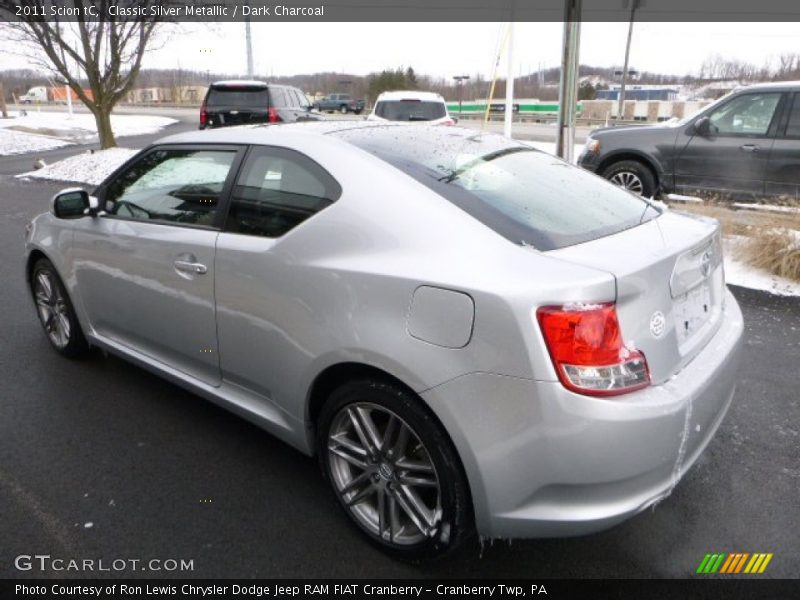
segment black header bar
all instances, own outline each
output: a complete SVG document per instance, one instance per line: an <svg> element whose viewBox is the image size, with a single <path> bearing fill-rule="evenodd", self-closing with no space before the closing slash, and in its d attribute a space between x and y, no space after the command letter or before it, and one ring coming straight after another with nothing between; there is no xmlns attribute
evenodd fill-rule
<svg viewBox="0 0 800 600"><path fill-rule="evenodd" d="M0 0L0 20L9 21L31 18L53 21L65 21L109 19L149 19L190 22L241 22L247 19L263 22L305 21L320 22L555 22L564 20L566 2L581 4L581 20L585 22L620 22L629 20L632 0L278 0ZM800 22L800 3L796 0L640 0L634 17L641 22Z"/></svg>

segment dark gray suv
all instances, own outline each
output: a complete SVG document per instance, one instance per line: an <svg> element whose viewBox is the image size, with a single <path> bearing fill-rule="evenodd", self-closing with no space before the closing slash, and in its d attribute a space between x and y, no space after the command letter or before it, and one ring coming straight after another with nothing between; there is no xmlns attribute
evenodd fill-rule
<svg viewBox="0 0 800 600"><path fill-rule="evenodd" d="M313 109L304 93L300 89L283 85L268 84L264 82L247 80L216 81L210 85L200 110L199 129L258 123L280 123L319 120L323 116Z"/></svg>
<svg viewBox="0 0 800 600"><path fill-rule="evenodd" d="M738 89L695 114L678 121L643 127L617 127L596 130L591 134L579 159L580 165L624 187L648 197L661 193L700 191L754 197L766 195L800 197L800 82L782 82L754 85Z"/></svg>

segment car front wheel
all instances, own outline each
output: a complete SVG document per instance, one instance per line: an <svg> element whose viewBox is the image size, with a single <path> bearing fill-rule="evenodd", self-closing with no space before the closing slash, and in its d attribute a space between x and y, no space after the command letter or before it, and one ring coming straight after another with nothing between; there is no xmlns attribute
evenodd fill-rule
<svg viewBox="0 0 800 600"><path fill-rule="evenodd" d="M86 354L89 348L88 344L82 332L76 315L63 284L51 262L46 259L39 259L34 266L31 279L31 288L39 319L51 345L58 353L70 358L75 358Z"/></svg>
<svg viewBox="0 0 800 600"><path fill-rule="evenodd" d="M627 160L614 163L603 171L602 176L618 186L647 198L652 198L656 191L656 183L652 172L647 166L637 161Z"/></svg>
<svg viewBox="0 0 800 600"><path fill-rule="evenodd" d="M318 439L321 467L345 513L371 540L385 551L400 558L415 560L443 555L458 546L471 533L472 521L468 491L460 462L450 440L419 399L400 387L378 380L362 380L345 384L331 394L320 415L318 431Z"/></svg>

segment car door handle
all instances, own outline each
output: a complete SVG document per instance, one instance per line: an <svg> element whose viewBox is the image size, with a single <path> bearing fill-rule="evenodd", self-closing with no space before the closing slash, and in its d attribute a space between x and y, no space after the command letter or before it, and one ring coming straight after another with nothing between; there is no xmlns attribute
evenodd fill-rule
<svg viewBox="0 0 800 600"><path fill-rule="evenodd" d="M740 146L740 150L747 152L758 152L760 148L758 145L752 144L747 144Z"/></svg>
<svg viewBox="0 0 800 600"><path fill-rule="evenodd" d="M207 274L207 268L204 264L191 262L187 261L177 260L174 263L174 265L177 270L199 274Z"/></svg>

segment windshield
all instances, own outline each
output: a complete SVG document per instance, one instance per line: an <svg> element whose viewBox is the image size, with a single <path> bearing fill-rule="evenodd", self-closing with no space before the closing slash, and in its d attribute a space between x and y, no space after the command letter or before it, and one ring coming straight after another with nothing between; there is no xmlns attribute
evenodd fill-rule
<svg viewBox="0 0 800 600"><path fill-rule="evenodd" d="M253 108L266 108L268 104L267 89L262 87L258 88L243 88L212 88L209 93L206 103L208 107L230 107Z"/></svg>
<svg viewBox="0 0 800 600"><path fill-rule="evenodd" d="M393 121L428 121L442 118L446 116L446 109L443 102L431 101L422 101L409 99L405 100L391 100L378 102L375 108L375 115L382 118Z"/></svg>
<svg viewBox="0 0 800 600"><path fill-rule="evenodd" d="M337 132L336 135L396 166L512 242L532 246L544 252L592 240L633 227L660 214L654 206L590 173L523 144L494 134L482 135L466 129L448 128L446 134L439 128L421 126L406 128L366 128Z"/></svg>

